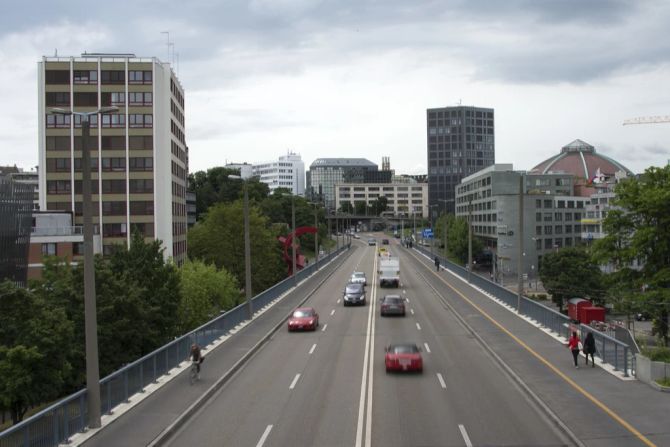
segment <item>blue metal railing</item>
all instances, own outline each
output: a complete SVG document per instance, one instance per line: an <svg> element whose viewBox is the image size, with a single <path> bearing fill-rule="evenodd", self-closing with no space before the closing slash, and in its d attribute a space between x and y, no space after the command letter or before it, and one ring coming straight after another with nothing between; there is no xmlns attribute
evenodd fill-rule
<svg viewBox="0 0 670 447"><path fill-rule="evenodd" d="M634 353L627 344L585 325L572 323L569 317L528 298L523 296L520 304L520 313L528 317L557 334L569 338L571 330L578 330L582 341L588 332L592 332L596 341L596 355L605 363L612 365L616 371L622 371L624 376L635 373L635 358ZM465 268L439 256L440 260L440 265L467 280L469 278L470 283L501 300L506 304L516 309L518 304L518 298L517 294L485 278L470 272ZM415 249L433 259L435 255L425 248L417 245Z"/></svg>
<svg viewBox="0 0 670 447"><path fill-rule="evenodd" d="M206 346L227 333L243 321L248 320L247 303L242 303L207 323L145 356L100 380L101 394L101 414L110 414L117 405L128 402L131 396L142 391L149 385L157 382L158 378L167 374L187 358L192 343L196 342L202 346ZM0 433L0 447L54 447L65 442L75 433L83 432L87 426L87 391L84 389L63 399L25 420ZM293 278L289 277L252 298L253 308L257 310L265 306L293 287ZM297 283L316 273L316 265L312 263L296 274ZM349 247L343 246L319 259L319 268Z"/></svg>

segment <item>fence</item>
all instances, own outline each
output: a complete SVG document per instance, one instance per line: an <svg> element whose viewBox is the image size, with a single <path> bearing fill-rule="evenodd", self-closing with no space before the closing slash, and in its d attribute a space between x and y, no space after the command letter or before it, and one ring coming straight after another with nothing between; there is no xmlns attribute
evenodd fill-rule
<svg viewBox="0 0 670 447"><path fill-rule="evenodd" d="M593 332L596 342L596 353L604 363L612 365L616 371L622 371L624 375L635 374L635 353L627 344L605 334L589 326L580 324L578 328L582 341L588 332ZM519 310L521 314L534 320L539 324L562 336L569 338L570 332L577 329L577 325L572 323L569 317L532 300L522 296ZM472 284L497 298L513 308L517 308L518 302L518 294L511 291L485 278L470 272L465 268L439 256L441 266L469 281ZM415 246L416 250L432 258L436 255L423 247Z"/></svg>
<svg viewBox="0 0 670 447"><path fill-rule="evenodd" d="M187 358L192 343L196 342L203 347L224 335L247 318L247 303L242 303L211 321L111 374L100 381L102 414L110 414L117 405L128 402L129 397L144 390L146 386L156 382L159 377L170 374L170 370L176 367ZM45 447L56 446L67 441L73 434L84 431L87 426L87 391L84 389L52 405L18 424L0 433L0 447ZM251 299L255 310L265 306L293 287L294 278L289 277ZM313 263L297 273L295 278L298 283L315 273L317 265ZM318 267L331 260L348 247L344 246L318 260Z"/></svg>

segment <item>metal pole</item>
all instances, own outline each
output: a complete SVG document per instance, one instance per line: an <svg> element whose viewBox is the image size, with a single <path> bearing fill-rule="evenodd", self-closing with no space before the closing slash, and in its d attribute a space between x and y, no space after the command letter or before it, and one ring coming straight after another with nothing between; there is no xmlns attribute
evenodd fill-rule
<svg viewBox="0 0 670 447"><path fill-rule="evenodd" d="M315 260L315 271L318 270L319 253L318 248L318 224L317 215L318 207L315 203L315 207L314 218L315 219L314 224L316 231L316 233L314 233L314 240Z"/></svg>
<svg viewBox="0 0 670 447"><path fill-rule="evenodd" d="M86 362L87 395L88 407L88 427L98 429L101 425L101 404L99 378L98 351L97 322L93 236L91 192L91 158L87 142L90 136L90 124L88 115L82 113L81 117L82 129L82 181L83 215L84 249L84 290L85 312L85 340Z"/></svg>
<svg viewBox="0 0 670 447"><path fill-rule="evenodd" d="M248 189L247 182L245 179L244 184L244 233L245 255L245 287L247 306L249 320L253 319L252 287L251 282L250 242L250 231Z"/></svg>
<svg viewBox="0 0 670 447"><path fill-rule="evenodd" d="M294 287L297 286L296 255L296 237L295 214L295 197L293 194L292 199L292 226L293 230L292 241L292 269L293 283Z"/></svg>
<svg viewBox="0 0 670 447"><path fill-rule="evenodd" d="M472 269L472 222L471 224L472 218L472 202L470 198L468 206L468 282L470 282L470 277Z"/></svg>
<svg viewBox="0 0 670 447"><path fill-rule="evenodd" d="M524 179L523 173L520 173L519 182L519 193L518 220L519 224L518 239L518 282L517 305L517 311L520 312L521 304L521 298L523 294L523 278L522 274L523 264L523 249L524 227L523 217L524 199L524 187L523 183Z"/></svg>
<svg viewBox="0 0 670 447"><path fill-rule="evenodd" d="M448 258L447 243L447 218L446 203L445 205L445 211L444 220L445 218L444 227L444 256L446 260Z"/></svg>

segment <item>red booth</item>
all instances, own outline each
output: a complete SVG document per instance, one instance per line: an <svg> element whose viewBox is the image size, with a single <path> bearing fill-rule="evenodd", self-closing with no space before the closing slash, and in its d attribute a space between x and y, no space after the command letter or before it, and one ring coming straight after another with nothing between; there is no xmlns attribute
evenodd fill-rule
<svg viewBox="0 0 670 447"><path fill-rule="evenodd" d="M570 319L576 321L580 321L580 309L586 307L592 307L591 301L581 298L572 298L568 300L568 315Z"/></svg>

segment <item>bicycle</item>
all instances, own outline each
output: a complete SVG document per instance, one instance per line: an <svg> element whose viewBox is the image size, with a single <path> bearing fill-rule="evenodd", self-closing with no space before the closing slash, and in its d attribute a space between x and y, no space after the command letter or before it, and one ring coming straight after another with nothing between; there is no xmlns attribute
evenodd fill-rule
<svg viewBox="0 0 670 447"><path fill-rule="evenodd" d="M198 362L192 362L190 370L190 383L192 386L194 382L200 380L200 376L198 370Z"/></svg>

